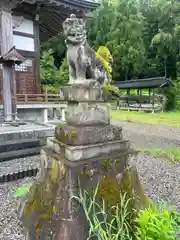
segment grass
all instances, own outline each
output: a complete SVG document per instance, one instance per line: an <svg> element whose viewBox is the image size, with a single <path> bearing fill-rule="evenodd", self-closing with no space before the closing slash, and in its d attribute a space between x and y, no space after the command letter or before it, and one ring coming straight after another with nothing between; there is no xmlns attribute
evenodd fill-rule
<svg viewBox="0 0 180 240"><path fill-rule="evenodd" d="M80 203L84 210L85 215L89 225L89 235L87 240L95 239L102 240L157 240L179 240L179 229L180 213L174 209L164 203L159 205L151 204L148 208L142 209L139 211L134 209L135 205L133 203L135 198L128 198L128 194L127 196L126 193L119 192L119 197L117 205L113 206L108 206L106 201L103 199L98 199L98 184L95 190L92 195L89 195L87 191L80 191L79 196L72 196L72 199L76 200Z"/></svg>
<svg viewBox="0 0 180 240"><path fill-rule="evenodd" d="M155 157L164 158L169 160L173 162L180 162L180 148L171 148L167 149L153 148L145 148L141 149L138 149L145 154L154 156Z"/></svg>
<svg viewBox="0 0 180 240"><path fill-rule="evenodd" d="M155 113L155 114L150 113L138 112L130 111L112 110L111 112L111 116L113 120L121 120L131 122L141 123L158 125L162 125L171 126L180 127L180 111L174 112Z"/></svg>

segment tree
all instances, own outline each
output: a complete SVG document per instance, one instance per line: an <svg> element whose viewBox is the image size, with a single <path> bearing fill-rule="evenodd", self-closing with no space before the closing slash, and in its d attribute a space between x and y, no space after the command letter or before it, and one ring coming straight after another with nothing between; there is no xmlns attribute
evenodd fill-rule
<svg viewBox="0 0 180 240"><path fill-rule="evenodd" d="M114 8L114 18L112 22L111 29L109 36L109 40L107 43L108 48L111 50L114 59L113 78L115 80L126 80L133 77L137 76L141 71L141 67L144 60L145 52L144 44L142 38L142 16L138 11L137 2L133 0L119 0Z"/></svg>
<svg viewBox="0 0 180 240"><path fill-rule="evenodd" d="M47 42L41 47L41 53L43 54L44 51L48 51L50 48L52 51L52 53L51 53L54 58L54 62L55 66L59 69L62 62L65 56L66 51L66 47L64 38L62 34L61 34L57 36L52 39L51 39Z"/></svg>
<svg viewBox="0 0 180 240"><path fill-rule="evenodd" d="M102 0L101 2L101 6L94 12L93 16L86 21L86 25L87 29L88 39L90 43L91 47L93 47L96 51L99 47L100 46L105 46L109 40L109 38L111 27L112 21L114 17L114 10L113 5L110 1L106 0Z"/></svg>
<svg viewBox="0 0 180 240"><path fill-rule="evenodd" d="M57 75L57 70L54 64L53 52L52 49L47 50L49 51L44 51L42 54L40 61L40 73L41 81L42 85L48 85L53 84L56 80L58 76Z"/></svg>
<svg viewBox="0 0 180 240"><path fill-rule="evenodd" d="M152 46L156 47L157 51L157 55L158 57L162 57L164 61L164 76L167 76L167 60L168 56L172 54L173 52L173 37L170 33L160 30L159 33L154 36L152 40Z"/></svg>
<svg viewBox="0 0 180 240"><path fill-rule="evenodd" d="M106 46L110 51L113 58L112 79L116 81L137 78L141 78L156 77L165 75L173 79L180 78L180 2L173 0L101 0L101 5L91 16L86 22L88 39L91 46L97 51L100 46ZM41 62L42 74L42 83L54 86L58 86L68 80L68 69L65 54L66 48L63 36L60 35L44 45L42 49L43 51ZM173 87L171 96L176 92ZM49 53L48 49L52 49ZM169 94L167 90L165 94Z"/></svg>
<svg viewBox="0 0 180 240"><path fill-rule="evenodd" d="M175 28L175 24L173 16L173 7L174 1L172 0L167 1L163 0L158 0L160 1L154 1L154 7L158 13L158 33L156 33L152 39L152 46L156 48L157 52L157 57L163 58L164 64L164 75L167 76L167 60L169 56L171 56L176 53L176 48L172 45L175 44L175 36L174 32Z"/></svg>
<svg viewBox="0 0 180 240"><path fill-rule="evenodd" d="M53 93L57 93L60 85L64 84L65 80L62 77L60 70L55 67L53 53L52 49L47 50L49 51L44 51L42 54L40 61L40 71L41 83L43 90L47 89L46 90Z"/></svg>
<svg viewBox="0 0 180 240"><path fill-rule="evenodd" d="M69 69L68 64L66 56L62 62L60 69L59 76L60 79L59 79L61 83L65 83L69 81Z"/></svg>

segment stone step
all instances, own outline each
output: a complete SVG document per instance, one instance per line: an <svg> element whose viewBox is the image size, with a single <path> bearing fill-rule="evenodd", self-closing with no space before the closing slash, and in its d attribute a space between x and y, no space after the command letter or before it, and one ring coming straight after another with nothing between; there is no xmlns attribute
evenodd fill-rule
<svg viewBox="0 0 180 240"><path fill-rule="evenodd" d="M47 139L47 147L51 148L54 152L64 154L65 157L70 161L78 161L87 159L106 154L112 154L110 153L116 151L120 152L126 150L130 148L130 143L128 140L124 140L108 141L101 143L86 145L76 146L72 146L64 144L63 143L58 141L53 137Z"/></svg>
<svg viewBox="0 0 180 240"><path fill-rule="evenodd" d="M0 162L7 161L11 159L21 158L24 157L38 155L40 154L40 149L42 148L38 146L39 147L35 147L23 149L15 150L7 152L0 153Z"/></svg>
<svg viewBox="0 0 180 240"><path fill-rule="evenodd" d="M8 152L17 150L31 148L35 148L41 145L42 144L39 139L25 139L23 140L18 140L12 141L0 142L0 155L4 152Z"/></svg>
<svg viewBox="0 0 180 240"><path fill-rule="evenodd" d="M12 127L0 128L0 144L1 142L3 143L9 141L16 141L30 139L42 139L49 137L54 136L54 126L49 126L45 127L41 126L38 125L38 127L33 125L31 126L32 125L28 126L28 125L22 128L18 127L19 128Z"/></svg>

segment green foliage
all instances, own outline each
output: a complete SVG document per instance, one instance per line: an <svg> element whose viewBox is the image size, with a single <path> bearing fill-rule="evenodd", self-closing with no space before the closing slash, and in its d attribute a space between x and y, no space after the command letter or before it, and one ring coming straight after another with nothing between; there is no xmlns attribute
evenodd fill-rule
<svg viewBox="0 0 180 240"><path fill-rule="evenodd" d="M15 194L13 195L16 197L24 197L29 191L32 185L33 184L27 184L17 189L16 190Z"/></svg>
<svg viewBox="0 0 180 240"><path fill-rule="evenodd" d="M113 80L125 80L137 75L140 71L142 64L144 61L144 56L145 51L142 36L142 19L141 15L138 11L136 2L132 0L120 0L114 8L114 17L111 24L111 28L107 45L112 53L114 59L113 74Z"/></svg>
<svg viewBox="0 0 180 240"><path fill-rule="evenodd" d="M166 148L168 149L160 148L145 148L141 149L138 150L142 151L144 154L148 155L151 155L155 157L164 158L162 159L167 159L173 162L180 162L180 148Z"/></svg>
<svg viewBox="0 0 180 240"><path fill-rule="evenodd" d="M111 83L107 83L105 87L106 90L112 93L120 93L120 92L119 88L115 86L110 84Z"/></svg>
<svg viewBox="0 0 180 240"><path fill-rule="evenodd" d="M106 46L110 51L113 57L112 75L112 79L116 81L139 78L143 78L163 76L171 77L175 79L180 76L179 64L180 60L180 17L179 13L180 9L180 4L178 1L170 0L153 0L149 1L131 0L116 0L112 1L106 0L101 0L101 5L96 11L92 13L90 18L88 18L86 22L88 38L91 46L96 50L98 50L99 46ZM42 47L43 51L48 52L48 49L52 49L49 60L47 64L43 63L46 70L42 75L42 84L45 81L47 85L55 86L63 83L65 78L67 81L67 72L64 74L64 66L60 71L60 80L56 80L57 72L60 66L61 65L65 65L64 61L66 49L63 36L61 34L47 43ZM175 106L176 96L173 96L173 92L165 91L168 100L167 109L173 109ZM53 71L49 68L50 64ZM48 80L46 79L52 79L52 81ZM54 64L52 58L54 58Z"/></svg>
<svg viewBox="0 0 180 240"><path fill-rule="evenodd" d="M44 51L42 54L42 56L40 62L40 73L42 89L45 91L46 90L51 93L57 93L58 91L59 86L65 83L66 81L66 79L62 78L65 76L63 75L62 74L62 70L59 70L55 67L54 62L53 52L52 49L47 50L49 51ZM64 68L64 63L62 67Z"/></svg>
<svg viewBox="0 0 180 240"><path fill-rule="evenodd" d="M59 90L57 86L49 85L45 85L47 84L43 85L42 84L42 89L44 93L46 92L52 94L58 94L59 93L58 89Z"/></svg>
<svg viewBox="0 0 180 240"><path fill-rule="evenodd" d="M109 75L111 79L112 69L111 65L113 61L113 58L108 48L104 46L100 46L97 52L96 51L96 55L101 61L102 62L103 62L104 67ZM109 80L111 80L110 78Z"/></svg>
<svg viewBox="0 0 180 240"><path fill-rule="evenodd" d="M165 108L166 111L174 110L176 107L176 95L174 91L174 88L165 88L164 90L163 88L161 92L165 95L166 99L166 103Z"/></svg>
<svg viewBox="0 0 180 240"><path fill-rule="evenodd" d="M109 37L111 29L111 25L114 18L114 11L113 4L109 1L105 0L101 0L101 7L100 7L94 12L93 17L88 19L86 22L88 37L91 46L96 50L97 50L99 46L105 46L109 40Z"/></svg>
<svg viewBox="0 0 180 240"><path fill-rule="evenodd" d="M174 82L174 85L172 90L175 96L176 108L178 110L180 110L180 79L179 76L176 82Z"/></svg>
<svg viewBox="0 0 180 240"><path fill-rule="evenodd" d="M112 79L112 67L111 65L113 61L113 58L108 48L104 46L100 46L97 52L96 53L97 59L98 57L103 64L106 71L108 75L108 78L109 86Z"/></svg>
<svg viewBox="0 0 180 240"><path fill-rule="evenodd" d="M174 211L172 211L171 214L174 221L174 225L176 233L177 239L178 240L179 240L180 234L180 212Z"/></svg>
<svg viewBox="0 0 180 240"><path fill-rule="evenodd" d="M110 207L112 208L108 211L113 215L109 216L107 209L107 205L103 199L98 199L98 194L99 186L98 184L91 197L86 191L82 193L81 190L79 197L73 196L73 199L76 199L82 206L84 210L88 223L90 227L89 230L89 235L88 240L94 238L92 237L97 237L98 240L110 240L108 239L117 240L115 239L122 240L133 240L132 236L130 232L131 226L129 220L129 216L132 214L128 210L128 206L130 199L126 200L126 195L119 195L119 197L121 204Z"/></svg>
<svg viewBox="0 0 180 240"><path fill-rule="evenodd" d="M180 227L180 213L171 208L164 203L159 205L151 204L148 208L141 210L138 212L133 209L131 205L131 199L129 194L119 192L118 199L113 203L118 202L114 205L107 205L107 199L103 197L104 198L99 198L100 183L98 184L95 189L91 194L86 191L80 191L79 196L73 196L72 198L80 203L84 210L86 218L88 222L89 226L89 235L88 239L92 239L105 240L110 240L108 239L117 240L177 240L180 232L179 225ZM113 193L110 197L114 198ZM132 214L133 210L136 214ZM106 185L107 188L110 187ZM131 209L128 207L131 206Z"/></svg>
<svg viewBox="0 0 180 240"><path fill-rule="evenodd" d="M40 74L41 79L41 83L44 85L45 84L52 84L55 80L56 82L57 76L57 71L54 65L54 59L52 53L53 53L51 48L47 51L43 52L40 62L40 70L41 76Z"/></svg>
<svg viewBox="0 0 180 240"><path fill-rule="evenodd" d="M65 40L61 33L60 35L57 36L51 39L47 42L45 42L41 48L41 53L48 51L50 49L52 49L52 54L54 58L54 62L55 66L59 69L62 61L65 56L66 51Z"/></svg>
<svg viewBox="0 0 180 240"><path fill-rule="evenodd" d="M159 207L154 205L153 206L140 212L138 217L137 220L138 225L137 230L137 240L174 240L178 239L176 225L175 221L170 211L169 211L163 206Z"/></svg>
<svg viewBox="0 0 180 240"><path fill-rule="evenodd" d="M69 70L67 60L67 58L64 58L60 68L59 76L60 78L60 82L65 83L69 81Z"/></svg>

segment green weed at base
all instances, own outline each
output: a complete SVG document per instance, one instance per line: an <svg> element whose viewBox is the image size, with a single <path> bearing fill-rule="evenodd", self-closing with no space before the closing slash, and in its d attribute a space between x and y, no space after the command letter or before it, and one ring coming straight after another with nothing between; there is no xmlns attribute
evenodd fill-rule
<svg viewBox="0 0 180 240"><path fill-rule="evenodd" d="M158 206L154 205L146 209L139 213L139 215L137 219L137 225L138 223L136 238L138 240L178 240L178 227L177 222L174 217L179 215L180 214L173 210L167 210L167 208L165 204L163 204Z"/></svg>
<svg viewBox="0 0 180 240"><path fill-rule="evenodd" d="M75 199L81 204L83 208L88 222L90 227L88 240L92 239L103 240L169 240L179 240L180 228L180 213L163 203L164 204L157 205L153 204L147 208L144 209L137 212L135 219L129 225L128 217L132 214L128 210L128 205L129 199L126 198L126 194L123 195L119 194L120 200L120 204L116 206L112 206L111 211L107 207L105 201L101 201L97 200L98 185L91 197L87 191L81 192L78 197L72 197ZM109 217L109 213L113 214ZM132 232L132 228L135 230Z"/></svg>
<svg viewBox="0 0 180 240"><path fill-rule="evenodd" d="M128 206L130 199L127 200L125 193L123 196L119 195L120 199L120 204L112 207L107 210L106 202L102 199L97 199L99 185L98 184L92 196L89 195L87 191L81 192L78 197L72 197L75 199L81 204L84 210L89 226L89 235L88 240L95 238L99 240L133 240L132 230L131 232L132 226L128 220L130 215L132 215L128 210ZM112 214L109 216L110 212Z"/></svg>

